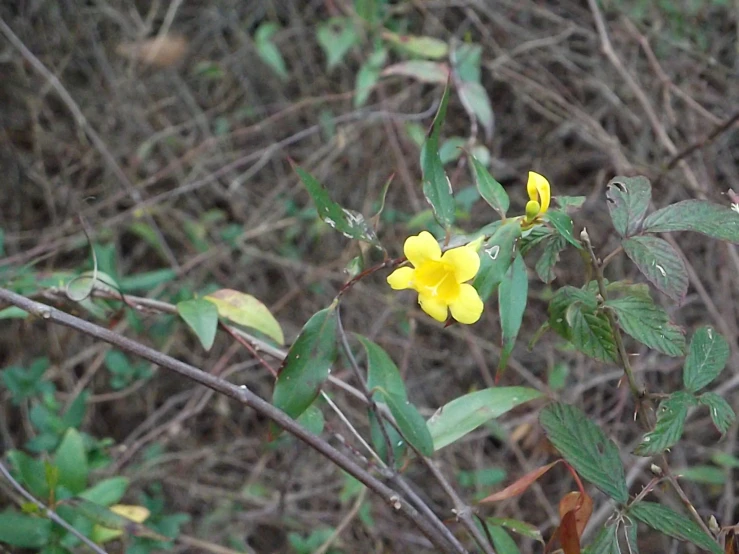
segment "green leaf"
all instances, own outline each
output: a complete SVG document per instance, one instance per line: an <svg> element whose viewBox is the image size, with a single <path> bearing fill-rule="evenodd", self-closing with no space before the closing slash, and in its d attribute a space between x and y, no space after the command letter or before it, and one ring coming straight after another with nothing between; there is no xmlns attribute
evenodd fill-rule
<svg viewBox="0 0 739 554"><path fill-rule="evenodd" d="M517 240L521 237L521 231L520 224L513 219L504 223L499 227L485 244L480 251L480 268L473 282L473 286L478 292L483 301L487 300L504 278L513 260Z"/></svg>
<svg viewBox="0 0 739 554"><path fill-rule="evenodd" d="M570 210L574 211L579 209L583 205L587 198L588 197L582 196L561 196L559 195L552 198L557 202L557 203L562 210L566 212Z"/></svg>
<svg viewBox="0 0 739 554"><path fill-rule="evenodd" d="M617 535L618 525L614 524L615 525L608 525L601 530L593 541L583 552L583 554L621 554Z"/></svg>
<svg viewBox="0 0 739 554"><path fill-rule="evenodd" d="M397 430L387 422L381 421L389 440L385 441L385 434L382 433L377 417L373 411L368 410L368 413L372 443L376 452L388 464L389 460L387 447L389 442L392 448L394 459L396 463L396 467L402 467L401 459L407 448L406 442ZM376 397L382 397L379 392Z"/></svg>
<svg viewBox="0 0 739 554"><path fill-rule="evenodd" d="M430 59L441 59L446 58L449 50L447 43L439 39L428 36L400 35L388 31L384 31L382 37L387 41L401 50L414 56Z"/></svg>
<svg viewBox="0 0 739 554"><path fill-rule="evenodd" d="M579 303L573 303L567 310L565 317L570 329L569 336L572 343L581 352L603 362L616 362L618 358L616 346L609 321L605 315Z"/></svg>
<svg viewBox="0 0 739 554"><path fill-rule="evenodd" d="M407 398L406 389L397 366L390 357L380 346L359 334L354 335L362 344L366 350L368 361L368 370L367 385L370 391L377 389L383 389L386 393L398 396L403 399Z"/></svg>
<svg viewBox="0 0 739 554"><path fill-rule="evenodd" d="M195 334L206 351L209 351L213 344L217 332L219 312L217 306L211 301L204 299L193 299L180 302L176 305L178 313L185 322Z"/></svg>
<svg viewBox="0 0 739 554"><path fill-rule="evenodd" d="M697 524L685 516L657 503L643 501L629 507L628 514L646 524L653 529L681 541L688 541L703 549L716 554L723 554L723 550L718 545L709 535L705 534Z"/></svg>
<svg viewBox="0 0 739 554"><path fill-rule="evenodd" d="M355 29L352 21L348 18L341 18L335 17L319 25L316 34L317 40L326 57L327 63L327 69L329 71L338 65L353 46L359 43L359 37Z"/></svg>
<svg viewBox="0 0 739 554"><path fill-rule="evenodd" d="M118 503L126 492L130 481L127 477L116 476L102 481L82 492L77 496L103 506L109 506Z"/></svg>
<svg viewBox="0 0 739 554"><path fill-rule="evenodd" d="M695 405L695 400L692 395L684 391L677 391L661 402L657 412L657 420L654 430L646 434L634 452L638 456L649 456L660 453L676 444L682 435L689 408Z"/></svg>
<svg viewBox="0 0 739 554"><path fill-rule="evenodd" d="M77 494L85 490L89 473L86 450L82 436L76 429L70 428L66 432L59 446L54 455L54 465L59 469L59 484L64 486L73 493Z"/></svg>
<svg viewBox="0 0 739 554"><path fill-rule="evenodd" d="M496 526L488 526L488 529L493 540L493 544L496 552L499 554L521 554L515 542L502 527Z"/></svg>
<svg viewBox="0 0 739 554"><path fill-rule="evenodd" d="M505 368L516 341L517 336L521 326L527 301L528 287L528 277L526 267L521 256L517 255L501 282L498 290L499 304L499 311L502 333L502 345L498 369L498 377Z"/></svg>
<svg viewBox="0 0 739 554"><path fill-rule="evenodd" d="M324 429L325 421L322 411L316 404L311 404L297 419L298 423L303 427L314 434L320 435Z"/></svg>
<svg viewBox="0 0 739 554"><path fill-rule="evenodd" d="M10 307L0 310L0 320L5 319L26 319L30 314L24 310L15 306L10 306Z"/></svg>
<svg viewBox="0 0 739 554"><path fill-rule="evenodd" d="M684 354L686 344L682 329L678 326L669 322L669 316L663 308L654 304L650 297L638 296L628 296L621 298L609 300L604 305L613 309L617 316L619 326L630 336L649 347L670 356L680 356Z"/></svg>
<svg viewBox="0 0 739 554"><path fill-rule="evenodd" d="M644 230L650 232L695 231L720 240L724 240L734 243L739 243L739 213L726 206L701 200L685 200L661 209L649 215L644 222Z"/></svg>
<svg viewBox="0 0 739 554"><path fill-rule="evenodd" d="M494 179L485 166L470 153L468 156L476 186L482 197L493 209L499 213L501 217L505 217L507 211L510 205L509 197L502 185L495 179Z"/></svg>
<svg viewBox="0 0 739 554"><path fill-rule="evenodd" d="M280 29L276 23L267 21L261 24L257 29L254 37L257 53L262 60L283 80L287 80L289 76L284 59L279 50L272 40L272 36Z"/></svg>
<svg viewBox="0 0 739 554"><path fill-rule="evenodd" d="M8 459L13 467L16 471L16 479L20 481L34 496L41 499L48 498L50 488L47 481L44 463L42 460L37 460L18 450L11 450L7 455Z"/></svg>
<svg viewBox="0 0 739 554"><path fill-rule="evenodd" d="M384 390L380 390L402 434L408 442L421 452L425 456L431 456L434 451L434 443L425 421L416 408L408 400Z"/></svg>
<svg viewBox="0 0 739 554"><path fill-rule="evenodd" d="M506 528L507 529L512 532L539 542L544 543L543 538L541 533L537 527L524 521L508 518L494 518L486 518L485 520L487 524Z"/></svg>
<svg viewBox="0 0 739 554"><path fill-rule="evenodd" d="M331 199L326 189L310 174L298 166L293 166L316 205L319 217L330 226L349 238L363 241L382 249L374 231L361 214L343 208Z"/></svg>
<svg viewBox="0 0 739 554"><path fill-rule="evenodd" d="M653 236L638 236L623 240L622 245L629 258L633 261L640 271L656 288L677 302L682 303L687 292L688 284L688 276L685 264L677 251L668 243L664 240Z"/></svg>
<svg viewBox="0 0 739 554"><path fill-rule="evenodd" d="M621 237L627 237L638 233L642 222L651 202L651 185L648 179L642 176L631 177L616 176L608 183L606 194L608 207L614 227Z"/></svg>
<svg viewBox="0 0 739 554"><path fill-rule="evenodd" d="M52 522L46 519L24 515L10 511L0 513L0 542L10 546L22 548L42 548L51 540Z"/></svg>
<svg viewBox="0 0 739 554"><path fill-rule="evenodd" d="M43 375L49 367L49 359L45 357L41 357L33 360L27 369L21 366L11 366L6 368L0 372L0 376L4 385L12 395L12 401L13 405L19 405L25 400L40 395L53 392L53 385L48 381L43 379Z"/></svg>
<svg viewBox="0 0 739 554"><path fill-rule="evenodd" d="M573 232L573 221L566 213L556 210L549 210L544 214L544 219L549 222L556 231L568 242L578 249L582 249L582 246L579 241L575 239Z"/></svg>
<svg viewBox="0 0 739 554"><path fill-rule="evenodd" d="M629 499L627 486L618 448L612 440L608 439L601 429L587 418L577 407L556 403L544 408L540 413L539 420L549 440L559 451L568 463L573 466L577 473L620 504L625 504Z"/></svg>
<svg viewBox="0 0 739 554"><path fill-rule="evenodd" d="M337 321L336 305L315 313L305 325L297 339L290 349L278 375L273 395L273 404L294 418L300 416L312 403L318 395L323 384L328 378L330 367L335 360L337 353L336 339Z"/></svg>
<svg viewBox="0 0 739 554"><path fill-rule="evenodd" d="M220 289L204 297L204 300L210 302L216 306L218 315L234 323L257 330L280 344L284 344L284 336L280 325L265 305L253 296L230 289Z"/></svg>
<svg viewBox="0 0 739 554"><path fill-rule="evenodd" d="M733 424L736 419L736 415L730 404L722 397L716 393L712 392L706 392L697 398L700 404L709 408L710 416L714 425L723 436Z"/></svg>
<svg viewBox="0 0 739 554"><path fill-rule="evenodd" d="M387 58L387 51L383 48L372 53L359 69L356 76L355 85L354 107L359 108L365 104L373 88L379 79L382 68Z"/></svg>
<svg viewBox="0 0 739 554"><path fill-rule="evenodd" d="M559 260L559 254L564 248L566 244L566 239L560 235L551 235L545 240L543 250L536 264L535 269L537 274L542 281L546 283L551 283L556 277L553 269Z"/></svg>
<svg viewBox="0 0 739 554"><path fill-rule="evenodd" d="M696 330L691 340L683 371L683 382L686 389L692 392L698 391L713 381L720 373L726 365L729 355L729 346L725 339L716 330L709 326L703 326Z"/></svg>
<svg viewBox="0 0 739 554"><path fill-rule="evenodd" d="M66 294L69 299L76 302L80 302L90 297L93 290L103 290L115 295L119 295L120 286L111 276L101 271L86 271L68 282L66 288Z"/></svg>
<svg viewBox="0 0 739 554"><path fill-rule="evenodd" d="M421 164L423 175L423 193L431 207L437 220L443 228L448 229L454 221L455 215L455 205L450 181L445 172L438 152L440 133L445 119L450 92L448 85L444 91L441 102L433 123L432 131L422 150L421 157Z"/></svg>
<svg viewBox="0 0 739 554"><path fill-rule="evenodd" d="M674 473L680 478L689 481L702 484L713 485L725 485L727 481L727 472L723 469L715 466L703 465L697 465L690 467L673 469Z"/></svg>
<svg viewBox="0 0 739 554"><path fill-rule="evenodd" d="M437 84L445 84L449 77L449 69L447 64L422 60L410 60L388 66L382 71L381 76L387 76L398 75L410 77L424 83Z"/></svg>
<svg viewBox="0 0 739 554"><path fill-rule="evenodd" d="M161 285L169 282L175 279L177 275L176 271L169 269L161 269L148 272L122 277L119 282L121 289L124 293L130 293L138 291L148 291Z"/></svg>
<svg viewBox="0 0 739 554"><path fill-rule="evenodd" d="M541 393L537 390L525 387L494 387L470 393L455 399L440 408L436 412L428 421L428 427L433 439L434 449L438 450L458 440L487 422L504 414L516 407L537 398L541 397Z"/></svg>
<svg viewBox="0 0 739 554"><path fill-rule="evenodd" d="M460 80L466 82L481 82L481 68L482 46L478 44L457 42L450 53L450 60L453 65Z"/></svg>
<svg viewBox="0 0 739 554"><path fill-rule="evenodd" d="M581 304L585 307L594 312L597 308L598 304L595 295L590 291L567 285L557 290L549 305L549 323L553 330L568 340L571 340L571 335L570 328L566 319L566 315L569 307L575 303Z"/></svg>
<svg viewBox="0 0 739 554"><path fill-rule="evenodd" d="M481 83L473 81L462 81L458 83L457 91L460 99L466 111L477 120L485 131L485 135L489 140L492 136L494 124L494 115L490 99L485 89Z"/></svg>

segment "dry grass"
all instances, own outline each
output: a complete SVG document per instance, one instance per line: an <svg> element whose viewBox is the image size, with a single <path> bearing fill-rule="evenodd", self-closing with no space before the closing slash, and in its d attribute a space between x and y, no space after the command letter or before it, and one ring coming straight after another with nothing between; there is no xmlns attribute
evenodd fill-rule
<svg viewBox="0 0 739 554"><path fill-rule="evenodd" d="M408 119L427 125L440 89L393 77L376 88L365 110L352 109L352 89L363 52L352 52L341 66L328 74L314 36L315 25L350 2L152 2L107 1L93 2L20 2L0 8L2 19L69 94L67 100L7 41L0 42L0 227L5 233L6 265L32 264L39 273L83 267L89 255L79 216L83 216L96 241L115 244L120 275L168 267L178 271L178 279L149 293L167 299L214 284L254 294L270 306L291 340L310 315L328 303L344 280L343 267L358 251L343 238L300 214L310 202L287 163L290 156L315 174L342 205L369 213L386 178L396 171L387 206L407 216L424 209L417 149L403 130ZM617 245L607 215L603 185L615 174L645 174L654 181L656 206L695 196L726 203L725 192L739 181L737 125L705 140L738 110L737 12L722 2L686 2L675 15L645 2L604 2L605 43L588 6L579 2L493 1L424 2L410 0L394 7L410 24L410 32L447 39L470 37L483 46L483 82L493 101L496 124L490 147L493 173L506 186L519 210L525 201L522 180L531 167L544 172L559 194L587 196L575 226L586 226L600 255ZM345 478L303 444L268 448L265 422L208 392L160 373L143 387L112 395L100 359L106 348L62 329L4 321L0 345L0 365L22 363L42 354L53 358L52 376L61 391L71 393L84 376L93 392L84 430L116 440L114 471L131 476L136 490L161 482L170 509L193 515L185 534L215 544L244 539L255 552L288 552L286 534L338 526L353 504L337 500ZM354 288L343 309L345 328L365 334L387 348L404 373L412 401L427 412L474 388L488 386L497 362L499 329L495 309L488 309L478 325L442 330L417 310L409 297L391 295L378 275ZM522 336L503 381L547 390L547 375L554 362L563 361L571 368L569 386L554 395L583 407L629 452L639 440L619 371L557 348L562 342L547 334L530 353L524 345L545 318L547 288L534 279ZM673 318L688 329L710 322L731 340L734 352L723 393L737 409L739 258L734 248L694 236L676 235L674 240L692 269L690 294ZM501 425L518 439L501 441L479 432L437 456L444 472L452 478L459 470L504 467L511 479L551 460L531 408L509 415ZM156 346L205 369L217 366L264 397L271 397L272 381L267 371L223 335L206 356L183 328L167 339L152 338ZM372 502L373 528L354 517L336 543L341 552L422 552L428 543L379 503ZM573 484L562 473L544 480L523 496L483 512L528 520L547 534L556 523L556 502ZM705 413L691 418L683 445L670 453L674 468L707 462L713 451L736 451L735 435L719 443ZM739 516L732 477L724 488L684 484L700 513L728 524ZM251 33L266 18L284 26L276 37L291 74L284 84L257 57ZM681 363L642 351L633 364L650 389L669 392L678 386ZM446 518L452 518L448 500L420 466L405 472L425 500ZM29 436L26 416L2 402L4 448L18 446ZM565 256L556 284L582 284L583 267L576 255ZM460 104L453 99L444 133L467 136L470 124ZM624 456L633 491L651 478L643 459ZM381 240L398 250L409 230L400 222L383 222ZM160 33L182 41L153 54L130 46ZM366 413L334 390L340 408L364 430ZM147 222L166 242L166 249L154 249L136 229ZM610 278L639 278L632 266L618 259L609 267ZM354 444L337 419L329 415L326 436ZM644 552L669 552L669 542L645 534ZM466 227L472 229L487 222L490 212L478 202ZM167 452L150 463L142 463L141 452L156 442ZM595 518L602 523L611 511L598 493ZM247 239L232 245L221 234L238 227ZM90 139L69 101L73 102L100 140ZM470 185L466 169L454 173L455 189ZM696 142L700 146L667 171L668 163ZM202 545L184 540L179 551L205 551ZM209 222L203 216L217 209L222 218ZM134 334L123 320L115 328ZM159 316L143 318L147 329ZM668 494L659 501L678 506Z"/></svg>

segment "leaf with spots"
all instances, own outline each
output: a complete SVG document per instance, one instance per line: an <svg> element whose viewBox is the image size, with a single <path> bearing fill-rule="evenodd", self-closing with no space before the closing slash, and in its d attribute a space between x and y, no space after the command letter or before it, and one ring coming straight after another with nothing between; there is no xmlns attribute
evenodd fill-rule
<svg viewBox="0 0 739 554"><path fill-rule="evenodd" d="M696 404L696 400L690 393L683 391L677 391L661 402L657 412L657 419L654 430L646 434L634 452L636 455L647 456L658 454L675 445L682 435L685 421L687 417L688 409Z"/></svg>
<svg viewBox="0 0 739 554"><path fill-rule="evenodd" d="M688 355L685 361L683 373L683 381L686 389L692 392L698 391L716 379L727 363L729 355L729 346L726 340L713 328L709 326L703 326L696 330L690 343Z"/></svg>
<svg viewBox="0 0 739 554"><path fill-rule="evenodd" d="M628 490L618 448L612 440L578 408L566 404L554 403L544 408L540 413L539 420L549 440L571 466L584 478L620 504L625 504L628 500Z"/></svg>
<svg viewBox="0 0 739 554"><path fill-rule="evenodd" d="M627 237L638 233L643 220L651 201L651 186L649 180L644 176L628 177L617 176L608 183L606 193L608 207L614 227L621 237Z"/></svg>
<svg viewBox="0 0 739 554"><path fill-rule="evenodd" d="M684 354L685 348L685 339L681 328L669 322L669 316L662 307L655 305L651 297L638 295L609 300L604 304L616 313L618 320L618 325L633 338L651 348L670 356L680 356Z"/></svg>
<svg viewBox="0 0 739 554"><path fill-rule="evenodd" d="M704 234L710 237L735 243L739 243L739 213L726 206L702 200L686 200L671 205L656 211L648 216L644 222L643 229L648 232L692 231Z"/></svg>
<svg viewBox="0 0 739 554"><path fill-rule="evenodd" d="M483 301L487 300L500 284L512 263L517 242L521 235L521 227L517 221L509 220L500 226L480 250L480 267L472 285L478 292Z"/></svg>
<svg viewBox="0 0 739 554"><path fill-rule="evenodd" d="M703 405L709 408L710 416L715 427L723 436L730 428L736 419L736 415L730 404L722 397L716 393L712 392L705 392L698 397L698 402Z"/></svg>
<svg viewBox="0 0 739 554"><path fill-rule="evenodd" d="M360 213L343 208L330 198L328 191L309 173L293 163L293 168L308 191L316 206L320 218L330 226L340 232L348 238L366 242L377 248L382 249L374 230Z"/></svg>
<svg viewBox="0 0 739 554"><path fill-rule="evenodd" d="M682 303L687 292L688 284L688 273L684 262L677 251L668 243L664 240L653 236L638 236L623 240L622 245L628 257L633 261L640 271L656 288L677 302Z"/></svg>

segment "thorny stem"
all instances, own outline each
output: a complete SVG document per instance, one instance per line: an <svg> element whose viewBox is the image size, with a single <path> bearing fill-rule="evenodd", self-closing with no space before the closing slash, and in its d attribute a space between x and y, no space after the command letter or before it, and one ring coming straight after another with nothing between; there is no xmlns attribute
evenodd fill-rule
<svg viewBox="0 0 739 554"><path fill-rule="evenodd" d="M313 434L283 412L245 387L237 385L119 334L8 290L0 287L0 300L20 308L41 319L68 327L94 338L101 340L189 379L250 407L275 423L357 479L383 499L388 505L408 519L442 552L462 553L466 552L442 533L435 523L422 515L409 502L346 455L333 447L321 437Z"/></svg>

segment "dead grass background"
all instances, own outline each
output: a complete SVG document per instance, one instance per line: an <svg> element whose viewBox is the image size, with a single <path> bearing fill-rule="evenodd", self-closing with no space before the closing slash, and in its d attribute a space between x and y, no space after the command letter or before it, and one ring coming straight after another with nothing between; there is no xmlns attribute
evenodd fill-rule
<svg viewBox="0 0 739 554"><path fill-rule="evenodd" d="M212 284L255 294L270 307L291 340L310 315L327 304L345 279L342 268L358 251L343 238L300 214L311 203L286 161L290 156L315 174L342 205L369 213L386 178L396 171L387 206L408 216L424 209L417 149L402 129L406 120L428 125L441 89L396 78L382 81L362 111L351 107L354 78L365 53L355 50L330 74L315 39L316 24L347 9L350 2L322 0L287 2L219 0L208 2L63 1L58 3L21 0L0 5L2 19L69 94L66 100L11 43L0 40L0 227L5 231L6 265L32 264L41 273L84 267L90 256L78 215L82 213L97 240L116 244L121 275L167 267L177 269L179 278L149 295L165 299ZM409 32L445 39L469 37L483 45L483 81L495 111L492 173L505 185L520 210L524 203L523 179L531 167L546 174L558 194L587 196L575 230L586 226L601 256L617 245L606 212L604 185L615 174L645 174L653 180L656 207L694 196L727 203L726 190L739 184L737 124L713 132L739 111L737 3L716 1L648 2L611 0L601 4L607 44L587 3L494 0L428 1L397 1L392 9L409 20ZM254 552L289 552L285 534L338 526L352 505L338 499L344 481L340 472L301 444L275 449L265 446L266 422L207 392L161 373L141 387L112 394L100 359L107 348L58 327L4 322L0 342L0 366L24 362L43 354L52 357L51 377L69 394L85 375L93 392L84 430L116 440L114 471L133 478L132 492L161 482L169 509L193 515L184 533L211 546L178 541L178 551L203 551L244 539ZM426 414L464 392L490 385L498 354L499 327L493 302L477 325L443 330L420 312L409 297L390 292L379 275L361 284L345 299L344 325L384 345L404 372L411 398ZM557 360L570 366L568 386L554 395L583 407L628 453L638 440L627 390L617 388L621 372L560 349L561 341L547 334L530 353L524 346L546 316L547 289L532 276L531 299L505 384L525 384L547 391L547 374ZM689 331L701 324L713 324L729 339L734 353L719 387L737 410L739 259L736 248L684 233L673 237L691 269L691 289L684 305L671 313ZM479 431L437 455L445 474L499 466L512 478L551 460L531 405L502 420L506 441ZM206 355L183 327L156 346L206 369L217 364L267 399L273 386L267 372L223 335ZM427 552L425 539L370 497L375 527L353 518L335 546L339 552ZM485 514L525 519L547 534L556 524L556 503L572 486L569 476L556 472L518 499L483 509ZM690 418L682 444L669 455L674 468L707 462L715 451L736 452L736 426L722 443L703 412ZM738 517L734 474L729 470L726 486L684 485L701 514L731 525ZM632 343L636 369L652 390L670 392L679 385L681 361L650 354ZM287 62L291 78L283 83L258 59L251 34L264 19L283 25L275 39ZM30 430L24 415L3 400L0 415L5 450L23 443ZM449 501L420 467L410 466L405 473L433 508L452 520ZM160 33L183 38L152 65L135 45ZM568 253L558 267L554 286L583 283L582 261ZM378 234L397 253L408 233L402 217L384 222ZM650 479L647 460L624 454L632 492ZM444 134L466 136L470 125L460 104L453 98ZM689 547L643 532L643 552L689 552ZM169 250L159 252L134 232L136 222L154 222ZM341 408L364 430L365 412L337 391L332 391ZM609 278L639 278L632 265L619 258L609 269ZM472 229L489 221L490 211L478 201L465 228ZM155 442L166 452L152 462L142 463L141 452ZM603 496L595 492L597 524L611 513ZM234 248L221 233L236 226L245 233ZM207 248L199 248L185 229L197 223ZM340 423L329 415L326 436L344 435ZM470 184L466 169L455 173L455 189ZM694 143L699 146L668 170L668 164ZM660 501L677 508L680 502L662 490ZM209 210L221 210L222 220L203 221ZM99 144L84 134L86 125L99 135ZM131 334L124 321L111 324ZM148 327L160 316L144 318Z"/></svg>

